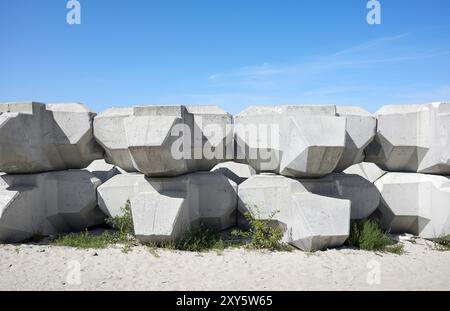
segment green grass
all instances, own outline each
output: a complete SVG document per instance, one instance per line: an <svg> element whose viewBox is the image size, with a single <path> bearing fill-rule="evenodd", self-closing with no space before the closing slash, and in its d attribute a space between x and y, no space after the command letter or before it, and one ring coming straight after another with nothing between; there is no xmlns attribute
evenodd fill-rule
<svg viewBox="0 0 450 311"><path fill-rule="evenodd" d="M95 235L87 231L80 233L72 233L58 236L55 240L51 241L53 245L71 247L83 249L100 249L105 248L113 244L115 244L119 241L119 237L117 233L104 232L103 234Z"/></svg>
<svg viewBox="0 0 450 311"><path fill-rule="evenodd" d="M111 245L118 244L123 244L123 252L128 252L133 245L134 241L133 225L130 204L129 200L122 209L122 216L118 216L106 219L106 223L117 231L112 232L106 231L101 234L93 234L86 230L85 232L79 233L73 233L61 235L51 242L53 244L59 246L64 246L85 249L98 249L105 248Z"/></svg>
<svg viewBox="0 0 450 311"><path fill-rule="evenodd" d="M182 239L176 242L158 242L160 243L153 242L145 244L152 253L157 249L165 249L185 251L192 252L203 252L215 250L218 251L223 251L225 248L225 243L221 238L219 234L211 230L198 227L194 227L184 235Z"/></svg>
<svg viewBox="0 0 450 311"><path fill-rule="evenodd" d="M218 234L208 229L194 228L186 234L180 241L176 243L176 249L184 251L197 252L212 250L224 250L224 243Z"/></svg>
<svg viewBox="0 0 450 311"><path fill-rule="evenodd" d="M246 212L244 215L250 225L250 229L246 231L238 230L233 230L232 235L236 237L246 238L250 241L245 245L252 249L264 249L272 251L285 251L292 250L292 247L286 244L281 242L284 234L282 230L276 226L276 223L272 220L278 212L276 211L266 219L258 219L254 217L254 213Z"/></svg>
<svg viewBox="0 0 450 311"><path fill-rule="evenodd" d="M106 219L106 223L114 229L118 231L119 236L124 240L128 240L129 238L134 236L134 229L131 211L130 201L128 200L125 205L125 206L121 208L122 214L121 216L112 217Z"/></svg>
<svg viewBox="0 0 450 311"><path fill-rule="evenodd" d="M444 236L437 238L434 242L435 249L442 251L450 251L450 235L446 235L448 236Z"/></svg>
<svg viewBox="0 0 450 311"><path fill-rule="evenodd" d="M382 251L389 252L397 254L403 254L403 244L395 244L386 231L380 228L379 224L372 220L364 220L362 221L355 221L351 223L350 235L346 243L349 246L358 248L363 250L374 251Z"/></svg>

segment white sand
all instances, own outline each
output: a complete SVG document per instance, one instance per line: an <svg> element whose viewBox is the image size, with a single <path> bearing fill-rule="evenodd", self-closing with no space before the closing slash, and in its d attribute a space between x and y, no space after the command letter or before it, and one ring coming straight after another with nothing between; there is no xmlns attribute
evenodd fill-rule
<svg viewBox="0 0 450 311"><path fill-rule="evenodd" d="M287 253L274 253L251 251L241 249L227 250L222 253L213 252L204 254L159 250L157 257L144 247L137 247L127 254L123 253L120 248L112 248L101 250L80 250L62 247L29 245L0 245L0 290L450 290L450 252L434 251L431 243L419 239L416 244L407 244L405 248L407 253L401 256L384 253L377 253L344 249L313 253L305 253L298 251ZM80 265L80 284L70 284L77 281L77 261Z"/></svg>

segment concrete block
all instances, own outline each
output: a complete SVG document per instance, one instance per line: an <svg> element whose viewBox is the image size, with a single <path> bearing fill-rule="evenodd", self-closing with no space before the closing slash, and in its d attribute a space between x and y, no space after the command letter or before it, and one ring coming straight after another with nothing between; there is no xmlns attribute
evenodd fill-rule
<svg viewBox="0 0 450 311"><path fill-rule="evenodd" d="M450 177L446 176L431 175L412 173L388 173L375 182L376 187L379 189L382 199L377 215L386 228L393 233L409 233L427 239L433 239L450 234Z"/></svg>
<svg viewBox="0 0 450 311"><path fill-rule="evenodd" d="M87 167L93 160L103 158L103 151L94 139L92 129L92 121L95 114L82 104L44 104L32 102L22 103L0 103L0 171L12 174L23 174L70 169L78 169Z"/></svg>
<svg viewBox="0 0 450 311"><path fill-rule="evenodd" d="M65 232L82 231L89 227L104 223L106 217L97 207L96 189L102 182L93 175L85 170L69 170L65 171L23 175L12 175L4 174L0 175L0 241L7 242L19 242L31 238L34 234L51 235Z"/></svg>
<svg viewBox="0 0 450 311"><path fill-rule="evenodd" d="M376 138L368 147L366 151L366 161L375 163L384 170L398 172L412 172L445 175L450 175L450 103L436 102L431 104L419 105L406 105L384 106L377 113L378 126Z"/></svg>

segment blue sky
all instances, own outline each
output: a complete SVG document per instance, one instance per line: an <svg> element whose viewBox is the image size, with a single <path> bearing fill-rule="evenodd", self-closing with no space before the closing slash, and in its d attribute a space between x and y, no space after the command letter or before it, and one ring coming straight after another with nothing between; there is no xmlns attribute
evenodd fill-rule
<svg viewBox="0 0 450 311"><path fill-rule="evenodd" d="M141 104L216 104L235 114L252 104L317 104L360 105L373 113L384 104L417 103L450 99L450 0L382 0L382 25L367 25L367 0L271 0L81 0L82 25L67 25L66 20L66 0L0 0L0 101L16 101L31 100L47 102L81 101L98 113L110 106L127 106Z"/></svg>

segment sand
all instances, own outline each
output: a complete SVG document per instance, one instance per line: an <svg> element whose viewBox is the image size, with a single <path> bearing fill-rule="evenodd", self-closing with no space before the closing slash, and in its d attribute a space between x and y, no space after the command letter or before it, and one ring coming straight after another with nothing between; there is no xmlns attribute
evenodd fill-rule
<svg viewBox="0 0 450 311"><path fill-rule="evenodd" d="M235 249L200 254L163 250L152 252L146 247L135 247L128 253L124 253L120 247L97 250L84 250L46 245L0 245L0 290L201 290L369 290L450 290L450 252L435 251L432 243L419 239L415 244L407 243L405 246L406 254L400 255L347 249L331 250L313 253L306 253L299 251L276 253Z"/></svg>

